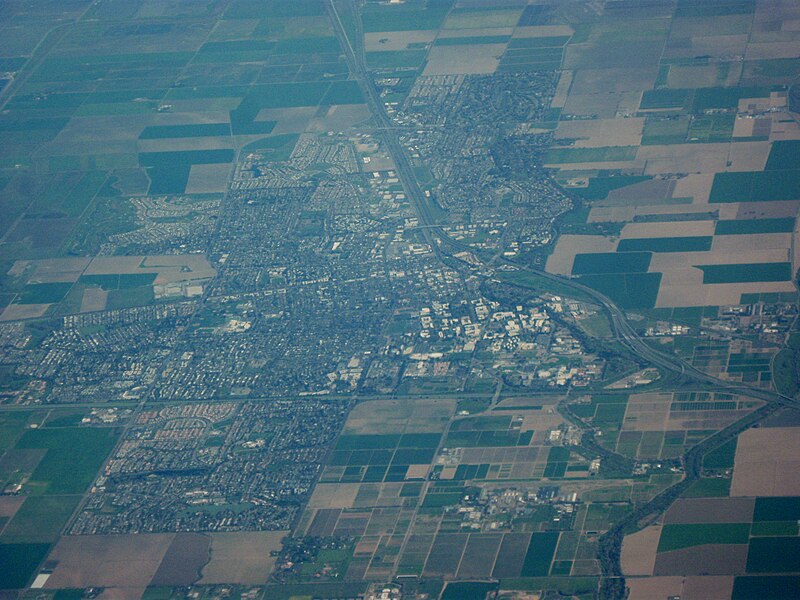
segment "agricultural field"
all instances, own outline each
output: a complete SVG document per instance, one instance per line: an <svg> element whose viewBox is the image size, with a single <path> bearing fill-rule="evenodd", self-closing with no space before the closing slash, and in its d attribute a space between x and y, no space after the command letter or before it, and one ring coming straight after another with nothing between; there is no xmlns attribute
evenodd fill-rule
<svg viewBox="0 0 800 600"><path fill-rule="evenodd" d="M116 426L76 425L86 413L65 412L60 415L54 411L31 410L27 411L4 412L0 418L0 484L3 494L0 498L0 554L3 565L10 565L0 570L0 588L22 588L28 583L53 542L57 540L115 443L120 431Z"/></svg>
<svg viewBox="0 0 800 600"><path fill-rule="evenodd" d="M9 288L18 290L0 315L0 321L16 319L27 309L25 317L93 311L144 305L157 300L183 298L201 295L205 285L217 272L202 255L171 256L143 256L76 258L56 258L14 262L7 274L13 281Z"/></svg>
<svg viewBox="0 0 800 600"><path fill-rule="evenodd" d="M1 126L6 142L0 150L0 217L3 260L63 257L88 248L98 251L94 228L100 223L111 234L135 230L141 225L131 213L130 196L189 196L197 199L225 192L238 151L269 140L274 129L279 133L298 107L311 110L298 130L311 126L315 112L364 104L358 87L351 81L332 28L321 2L301 3L305 8L287 9L272 1L263 3L227 2L210 11L192 9L181 2L152 14L146 3L123 9L117 3L85 9L82 22L41 50L24 73L4 90ZM11 67L25 63L41 32L33 27L13 59L5 59ZM25 304L8 315L13 318L41 316L45 302L36 301L43 294L32 294ZM118 25L115 19L130 19L130 25ZM262 118L262 110L272 110L271 118ZM193 23L180 21L188 15Z"/></svg>
<svg viewBox="0 0 800 600"><path fill-rule="evenodd" d="M563 65L571 74L571 82L555 133L555 146L544 158L585 209L581 214L586 232L560 235L546 264L550 272L575 276L631 309L739 304L746 294L794 292L795 259L790 251L799 199L797 149L800 130L786 109L788 78L780 82L778 65L789 42L772 42L763 25L766 15L756 3L724 4L719 12L696 9L688 2L685 14L653 11L621 17L617 12L584 28L570 39ZM606 260L591 267L585 255L611 252L623 254L612 271ZM633 252L651 252L650 264L643 269L626 255ZM625 67L631 70L624 81L599 77ZM719 58L740 51L746 57L744 67ZM755 76L764 62L776 66L770 78ZM639 51L644 39L664 52ZM648 290L635 300L628 290L632 287ZM612 233L593 233L589 225L611 229ZM704 59L692 58L689 48L702 51ZM755 22L747 22L755 11Z"/></svg>
<svg viewBox="0 0 800 600"><path fill-rule="evenodd" d="M676 589L698 586L704 580L707 584L716 581L715 598L743 598L758 584L767 587L778 580L765 580L767 575L781 575L788 590L797 583L785 573L796 573L799 568L795 560L800 537L796 518L800 513L800 497L791 480L796 452L789 446L796 435L796 428L783 426L780 417L766 421L763 427L749 429L705 455L702 462L702 476L668 509L659 522L625 538L622 562L625 574L650 577L652 582L677 578Z"/></svg>

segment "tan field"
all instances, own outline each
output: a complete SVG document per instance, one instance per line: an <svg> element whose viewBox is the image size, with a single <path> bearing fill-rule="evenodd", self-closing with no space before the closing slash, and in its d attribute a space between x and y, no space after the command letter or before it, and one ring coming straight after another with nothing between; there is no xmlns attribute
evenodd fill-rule
<svg viewBox="0 0 800 600"><path fill-rule="evenodd" d="M657 74L657 67L627 69L617 68L591 69L581 69L574 72L572 87L570 91L570 98L573 94L581 96L595 96L599 99L606 95L612 94L635 93L640 97L642 89L650 89L654 84Z"/></svg>
<svg viewBox="0 0 800 600"><path fill-rule="evenodd" d="M11 304L6 307L0 315L0 321L5 321L35 318L44 315L47 310L51 305L49 304Z"/></svg>
<svg viewBox="0 0 800 600"><path fill-rule="evenodd" d="M317 111L317 107L291 107L287 108L273 108L261 109L258 114L256 120L259 121L276 121L275 128L272 130L271 135L277 135L291 133L301 133L305 131Z"/></svg>
<svg viewBox="0 0 800 600"><path fill-rule="evenodd" d="M333 105L328 108L325 116L317 116L310 121L305 131L313 132L344 131L370 118L370 114L366 104L354 104L352 105Z"/></svg>
<svg viewBox="0 0 800 600"><path fill-rule="evenodd" d="M642 132L644 125L644 118L633 117L626 119L607 119L563 121L559 122L556 132L556 140L567 139L576 139L574 147L594 148L612 146L635 146L640 144Z"/></svg>
<svg viewBox="0 0 800 600"><path fill-rule="evenodd" d="M563 70L560 75L558 83L552 100L550 104L551 108L563 108L567 99L569 90L572 83L573 74L574 72L570 70Z"/></svg>
<svg viewBox="0 0 800 600"><path fill-rule="evenodd" d="M632 534L625 536L622 546L621 563L623 573L627 576L648 576L652 575L656 559L656 554L662 529L661 525L652 525Z"/></svg>
<svg viewBox="0 0 800 600"><path fill-rule="evenodd" d="M796 140L800 139L800 124L797 120L789 121L785 119L780 119L779 116L781 113L773 114L770 130L770 141L787 140Z"/></svg>
<svg viewBox="0 0 800 600"><path fill-rule="evenodd" d="M573 33L573 29L567 25L544 25L540 26L526 26L516 27L512 36L521 38L546 37L571 36Z"/></svg>
<svg viewBox="0 0 800 600"><path fill-rule="evenodd" d="M581 171L602 170L606 169L609 170L641 171L646 165L645 161L636 160L624 161L590 162L578 163L549 163L545 164L546 167L567 170Z"/></svg>
<svg viewBox="0 0 800 600"><path fill-rule="evenodd" d="M699 284L683 285L666 281L662 277L662 282L655 307L686 307L703 305L710 306L719 306L729 304L739 304L742 293L795 292L795 289L791 282L781 282L722 284L703 285Z"/></svg>
<svg viewBox="0 0 800 600"><path fill-rule="evenodd" d="M451 74L485 74L494 73L498 66L499 60L506 48L506 44L476 44L474 45L434 46L429 52L427 64L423 72L424 76Z"/></svg>
<svg viewBox="0 0 800 600"><path fill-rule="evenodd" d="M412 426L415 430L424 431L442 431L453 412L455 408L455 400L447 399L429 399L411 400L385 400L361 402L350 412L343 434L400 433L408 431Z"/></svg>
<svg viewBox="0 0 800 600"><path fill-rule="evenodd" d="M429 464L417 464L409 466L404 479L426 479L428 472L431 468Z"/></svg>
<svg viewBox="0 0 800 600"><path fill-rule="evenodd" d="M673 399L673 393L663 393L652 392L640 394L632 394L629 398L621 430L628 431L664 431L669 429L668 425L671 403Z"/></svg>
<svg viewBox="0 0 800 600"><path fill-rule="evenodd" d="M576 235L567 234L559 237L555 250L548 259L546 267L548 272L565 275L570 275L576 254L590 252L612 252L616 250L617 242L600 236Z"/></svg>
<svg viewBox="0 0 800 600"><path fill-rule="evenodd" d="M579 94L575 89L577 84L578 78L582 71L576 71L575 76L571 90L564 105L563 113L568 114L586 116L597 115L598 118L612 118L616 115L617 109L621 103L625 94L635 94L637 98L641 96L641 92L630 92L604 93L600 94L590 93Z"/></svg>
<svg viewBox="0 0 800 600"><path fill-rule="evenodd" d="M734 581L734 576L689 576L684 579L683 588L681 595L681 600L729 600L732 594Z"/></svg>
<svg viewBox="0 0 800 600"><path fill-rule="evenodd" d="M650 577L645 579L639 578L632 578L625 581L630 589L629 600L665 600L673 596L678 597L681 593L683 585L683 578L678 576L665 577Z"/></svg>
<svg viewBox="0 0 800 600"><path fill-rule="evenodd" d="M266 531L264 532L228 532L211 534L210 560L203 569L199 584L216 584L229 583L253 585L266 583L274 567L276 558L270 554L281 549L281 540L291 532L285 531Z"/></svg>
<svg viewBox="0 0 800 600"><path fill-rule="evenodd" d="M0 496L0 518L5 518L6 520L4 525L0 529L0 534L8 523L9 523L25 500L25 496Z"/></svg>
<svg viewBox="0 0 800 600"><path fill-rule="evenodd" d="M797 428L787 428L750 429L742 433L739 437L735 458L733 479L730 496L800 496L800 438Z"/></svg>
<svg viewBox="0 0 800 600"><path fill-rule="evenodd" d="M763 170L766 164L770 149L770 142L766 141L755 141L747 142L744 141L730 144L730 150L728 159L731 164L727 167L726 171L759 171Z"/></svg>
<svg viewBox="0 0 800 600"><path fill-rule="evenodd" d="M163 152L197 150L226 149L233 148L230 136L218 136L216 137L169 138L138 140L138 152Z"/></svg>
<svg viewBox="0 0 800 600"><path fill-rule="evenodd" d="M690 66L671 65L668 77L668 83L670 87L678 88L711 87L717 85L719 70L719 64L712 63L708 65ZM738 82L741 72L741 65L726 63L730 65L725 81L725 85L735 86Z"/></svg>
<svg viewBox="0 0 800 600"><path fill-rule="evenodd" d="M676 231L676 223L629 223L624 226L620 235L621 239L662 238L704 236L711 236L714 232L714 221L688 221L680 223L679 231Z"/></svg>
<svg viewBox="0 0 800 600"><path fill-rule="evenodd" d="M109 292L100 288L88 288L84 290L81 303L80 312L88 312L102 310L105 308Z"/></svg>
<svg viewBox="0 0 800 600"><path fill-rule="evenodd" d="M405 50L409 44L426 43L432 42L435 38L437 34L437 30L418 30L414 31L380 32L366 33L364 37L365 50L369 52L378 51L390 51Z"/></svg>
<svg viewBox="0 0 800 600"><path fill-rule="evenodd" d="M49 560L58 563L44 586L49 589L101 587L112 587L131 588L146 587L156 572L175 534L141 534L136 535L70 536L61 538L49 556Z"/></svg>
<svg viewBox="0 0 800 600"><path fill-rule="evenodd" d="M800 201L795 200L793 201L783 201L761 202L733 204L730 206L736 206L737 210L735 218L742 219L789 217L795 217L800 207Z"/></svg>
<svg viewBox="0 0 800 600"><path fill-rule="evenodd" d="M742 523L751 522L755 504L755 500L751 498L680 498L668 510L664 517L665 523L682 523L686 524L699 523Z"/></svg>
<svg viewBox="0 0 800 600"><path fill-rule="evenodd" d="M728 158L730 143L707 143L705 144L677 144L658 146L641 146L637 154L637 162L645 164L645 174L654 175L666 173L702 173L706 174L725 171ZM677 193L676 197L680 197Z"/></svg>
<svg viewBox="0 0 800 600"><path fill-rule="evenodd" d="M30 270L28 277L27 283L72 282L76 281L91 262L91 258L55 258L51 259L16 261L9 271L9 275L18 276Z"/></svg>
<svg viewBox="0 0 800 600"><path fill-rule="evenodd" d="M361 485L357 483L325 484L319 483L316 486L308 503L308 509L347 508L352 508Z"/></svg>
<svg viewBox="0 0 800 600"><path fill-rule="evenodd" d="M714 237L711 252L724 252L733 255L740 253L748 253L759 250L775 250L782 251L783 256L785 257L787 249L791 247L792 241L792 233L772 233L774 234L727 235Z"/></svg>
<svg viewBox="0 0 800 600"><path fill-rule="evenodd" d="M683 600L729 600L732 593L734 580L733 576L690 576L686 577L674 576L664 576L645 579L631 578L625 582L631 587L630 600L665 600L671 597L679 597Z"/></svg>
<svg viewBox="0 0 800 600"><path fill-rule="evenodd" d="M694 204L702 204L707 206L714 177L714 173L701 173L697 174L690 174L677 180L674 192L674 197L685 198L692 198Z"/></svg>
<svg viewBox="0 0 800 600"><path fill-rule="evenodd" d="M793 58L797 58L798 54L798 50L797 41L790 41L761 42L755 43L751 41L747 46L745 57L746 60L768 59Z"/></svg>
<svg viewBox="0 0 800 600"><path fill-rule="evenodd" d="M461 30L454 29L442 30L439 32L438 39L444 39L470 37L491 36L511 36L515 31L513 27L486 27L484 28L473 28Z"/></svg>
<svg viewBox="0 0 800 600"><path fill-rule="evenodd" d="M612 222L633 221L636 216L649 215L662 215L696 213L712 213L719 211L720 219L735 219L738 205L722 204L718 205L696 204L688 205L682 204L672 205L642 205L622 206L594 205L590 211L587 222ZM683 228L684 223L680 223Z"/></svg>
<svg viewBox="0 0 800 600"><path fill-rule="evenodd" d="M654 571L655 575L725 575L744 574L748 549L748 544L706 544L658 554Z"/></svg>
<svg viewBox="0 0 800 600"><path fill-rule="evenodd" d="M119 587L115 588L105 588L98 597L101 600L139 600L144 593L146 588L134 587Z"/></svg>
<svg viewBox="0 0 800 600"><path fill-rule="evenodd" d="M223 193L227 190L228 178L232 167L228 164L196 164L191 166L189 178L186 186L185 193L190 194Z"/></svg>

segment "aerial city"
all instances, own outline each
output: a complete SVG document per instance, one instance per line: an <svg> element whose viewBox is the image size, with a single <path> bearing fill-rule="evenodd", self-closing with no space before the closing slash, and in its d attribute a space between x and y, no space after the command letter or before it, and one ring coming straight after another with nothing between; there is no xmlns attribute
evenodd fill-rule
<svg viewBox="0 0 800 600"><path fill-rule="evenodd" d="M796 0L0 0L0 600L779 600L800 598L800 221L800 2Z"/></svg>

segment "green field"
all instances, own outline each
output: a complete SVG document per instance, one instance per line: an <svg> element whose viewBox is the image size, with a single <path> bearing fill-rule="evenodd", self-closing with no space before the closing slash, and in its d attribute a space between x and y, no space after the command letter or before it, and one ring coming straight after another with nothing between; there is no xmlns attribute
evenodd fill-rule
<svg viewBox="0 0 800 600"><path fill-rule="evenodd" d="M800 497L758 497L756 501L753 519L754 522L771 521L800 521Z"/></svg>
<svg viewBox="0 0 800 600"><path fill-rule="evenodd" d="M651 116L647 118L642 134L641 145L680 144L686 142L690 124L690 118L687 116L672 116L667 117L659 116Z"/></svg>
<svg viewBox="0 0 800 600"><path fill-rule="evenodd" d="M674 14L675 17L709 17L744 14L749 14L755 12L755 0L740 0L718 1L696 0L679 0Z"/></svg>
<svg viewBox="0 0 800 600"><path fill-rule="evenodd" d="M224 14L226 19L247 19L265 17L272 19L278 17L299 17L324 15L324 4L319 0L293 0L289 3L282 0L235 0Z"/></svg>
<svg viewBox="0 0 800 600"><path fill-rule="evenodd" d="M648 90L643 93L640 105L640 110L647 110L673 108L684 108L690 103L693 91L686 89L666 89Z"/></svg>
<svg viewBox="0 0 800 600"><path fill-rule="evenodd" d="M772 143L769 156L766 166L766 170L795 170L800 169L800 140L780 140Z"/></svg>
<svg viewBox="0 0 800 600"><path fill-rule="evenodd" d="M544 473L545 478L563 477L566 473L568 463L570 456L570 452L568 448L562 447L552 447L549 452Z"/></svg>
<svg viewBox="0 0 800 600"><path fill-rule="evenodd" d="M650 176L620 176L610 177L593 177L589 179L588 186L584 188L570 188L571 192L587 200L596 200L605 199L610 191L652 179Z"/></svg>
<svg viewBox="0 0 800 600"><path fill-rule="evenodd" d="M696 481L684 492L683 497L690 498L700 498L723 497L729 496L731 481L729 478L713 477L711 478L701 478Z"/></svg>
<svg viewBox="0 0 800 600"><path fill-rule="evenodd" d="M651 254L647 252L623 252L621 253L596 253L576 254L572 269L572 275L587 275L613 273L646 273L651 260Z"/></svg>
<svg viewBox="0 0 800 600"><path fill-rule="evenodd" d="M0 536L0 543L49 543L55 540L81 500L81 495L60 495L58 496L31 496L26 498L23 504Z"/></svg>
<svg viewBox="0 0 800 600"><path fill-rule="evenodd" d="M456 7L449 14L444 24L444 29L468 29L502 27L513 27L519 19L522 9L520 8L496 8L491 7Z"/></svg>
<svg viewBox="0 0 800 600"><path fill-rule="evenodd" d="M746 569L747 573L775 573L796 572L800 571L800 537L762 537L750 539Z"/></svg>
<svg viewBox="0 0 800 600"><path fill-rule="evenodd" d="M715 174L710 196L709 203L752 202L786 200L793 200L800 199L800 171L796 170L758 172L724 172Z"/></svg>
<svg viewBox="0 0 800 600"><path fill-rule="evenodd" d="M401 50L399 51L390 51L368 52L367 57L368 64L371 68L382 69L409 68L416 68L422 65L426 58L427 52L424 50Z"/></svg>
<svg viewBox="0 0 800 600"><path fill-rule="evenodd" d="M155 281L157 273L143 273L139 274L122 274L100 275L81 275L79 282L86 285L98 286L107 291L125 289L150 285Z"/></svg>
<svg viewBox="0 0 800 600"><path fill-rule="evenodd" d="M735 580L731 600L787 600L800 597L800 576L737 576Z"/></svg>
<svg viewBox="0 0 800 600"><path fill-rule="evenodd" d="M704 455L703 460L703 468L708 469L728 469L733 467L738 438L734 438Z"/></svg>
<svg viewBox="0 0 800 600"><path fill-rule="evenodd" d="M583 283L595 289L608 296L621 307L626 309L643 308L651 308L655 306L662 275L661 273L639 273L617 274L599 274L583 275L578 279Z"/></svg>
<svg viewBox="0 0 800 600"><path fill-rule="evenodd" d="M498 583L468 582L449 582L440 600L484 600L488 593L498 589Z"/></svg>
<svg viewBox="0 0 800 600"><path fill-rule="evenodd" d="M8 544L0 543L0 589L18 589L24 587L31 577L49 549L49 544Z"/></svg>
<svg viewBox="0 0 800 600"><path fill-rule="evenodd" d="M42 448L48 451L33 473L26 487L39 494L76 494L84 492L94 478L106 457L113 447L117 436L117 430L105 428L80 428L48 429L28 429L16 444L16 448L25 449Z"/></svg>
<svg viewBox="0 0 800 600"><path fill-rule="evenodd" d="M614 146L612 147L590 148L555 148L547 151L543 162L549 164L604 162L629 161L635 159L638 150L638 146Z"/></svg>
<svg viewBox="0 0 800 600"><path fill-rule="evenodd" d="M621 240L617 247L617 252L643 251L663 253L666 252L691 252L706 251L710 250L713 238L710 236L699 236L695 237L650 238L625 239Z"/></svg>
<svg viewBox="0 0 800 600"><path fill-rule="evenodd" d="M521 577L530 577L545 576L549 574L550 567L556 548L559 538L559 532L540 532L532 534L523 565Z"/></svg>
<svg viewBox="0 0 800 600"><path fill-rule="evenodd" d="M787 281L792 278L791 263L762 263L740 264L705 265L695 266L703 271L703 284L710 284L754 282L764 282Z"/></svg>
<svg viewBox="0 0 800 600"><path fill-rule="evenodd" d="M19 304L47 304L59 302L62 300L72 286L71 283L51 283L29 284L25 286L21 294L15 301Z"/></svg>
<svg viewBox="0 0 800 600"><path fill-rule="evenodd" d="M434 5L423 9L418 5L406 5L400 4L391 6L383 4L369 3L365 7L362 13L363 31L370 32L416 30L431 30L440 28L449 9L449 5Z"/></svg>
<svg viewBox="0 0 800 600"><path fill-rule="evenodd" d="M800 529L798 525L798 521L759 521L753 522L751 529L751 536L796 536L800 533Z"/></svg>
<svg viewBox="0 0 800 600"><path fill-rule="evenodd" d="M663 526L657 552L666 552L706 544L743 544L748 543L750 527L749 523L706 523L702 524L667 524Z"/></svg>
<svg viewBox="0 0 800 600"><path fill-rule="evenodd" d="M175 138L208 137L225 136L230 135L231 129L229 123L209 123L205 124L170 125L156 126L149 126L143 129L138 139L164 139Z"/></svg>
<svg viewBox="0 0 800 600"><path fill-rule="evenodd" d="M769 88L738 86L740 87L723 87L699 88L694 91L692 106L692 112L699 114L710 109L735 109L738 105L740 98L768 97L770 92Z"/></svg>

